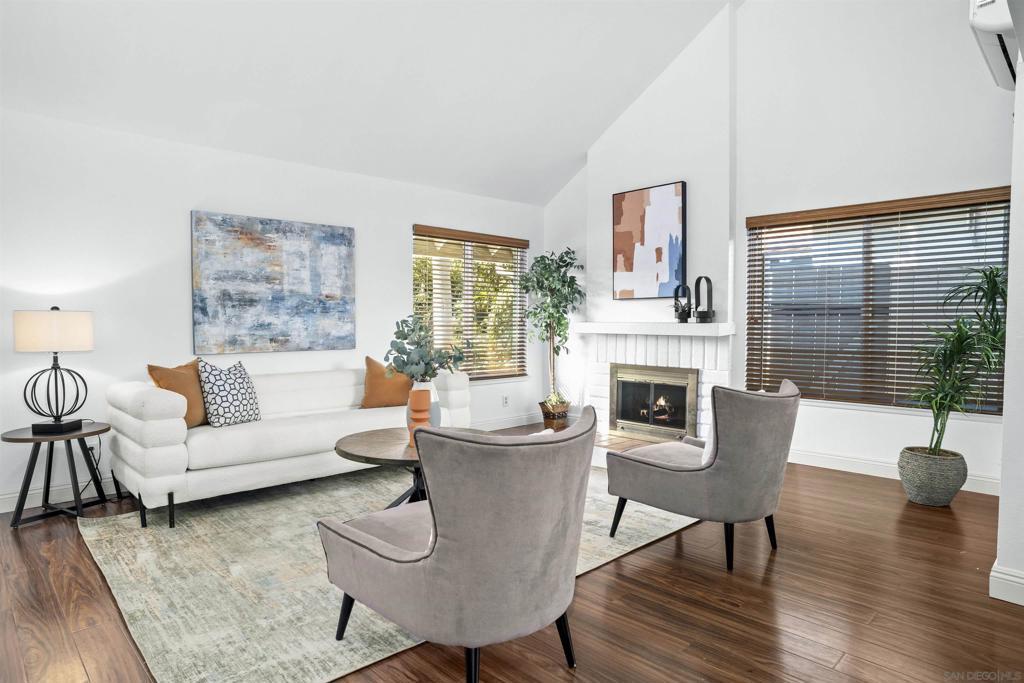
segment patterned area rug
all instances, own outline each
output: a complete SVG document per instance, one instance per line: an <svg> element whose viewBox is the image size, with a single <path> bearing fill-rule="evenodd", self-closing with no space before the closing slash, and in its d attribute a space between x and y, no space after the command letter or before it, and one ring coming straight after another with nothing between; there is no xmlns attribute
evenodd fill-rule
<svg viewBox="0 0 1024 683"><path fill-rule="evenodd" d="M107 581L146 663L158 681L177 683L199 681L281 681L318 683L338 677L420 643L415 637L357 603L343 643L333 640L342 593L327 581L325 561L315 522L326 515L351 518L381 509L409 486L409 476L404 472L379 468L178 506L176 529L168 529L165 510L149 511L149 528L140 528L137 514L79 519L80 531ZM640 505L630 505L614 540L607 536L616 500L607 494L607 470L592 468L578 570L586 572L639 547L692 524L694 520Z"/></svg>

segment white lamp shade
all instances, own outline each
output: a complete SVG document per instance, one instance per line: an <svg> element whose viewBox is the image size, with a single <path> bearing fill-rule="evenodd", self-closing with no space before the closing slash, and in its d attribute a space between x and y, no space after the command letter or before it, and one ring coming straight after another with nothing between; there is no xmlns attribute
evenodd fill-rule
<svg viewBox="0 0 1024 683"><path fill-rule="evenodd" d="M33 311L13 311L14 348L15 352L55 352L92 351L94 347L93 316L92 311L75 311L53 310Z"/></svg>

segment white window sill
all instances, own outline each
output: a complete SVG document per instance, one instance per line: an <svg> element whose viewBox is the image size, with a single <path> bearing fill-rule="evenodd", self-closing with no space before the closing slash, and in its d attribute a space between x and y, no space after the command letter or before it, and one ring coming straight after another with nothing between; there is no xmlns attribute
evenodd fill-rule
<svg viewBox="0 0 1024 683"><path fill-rule="evenodd" d="M477 386L487 386L517 383L522 383L530 380L529 374L521 376L500 378L488 379L470 379L470 388Z"/></svg>
<svg viewBox="0 0 1024 683"><path fill-rule="evenodd" d="M801 404L813 406L819 408L825 408L839 410L847 410L919 417L924 416L930 416L930 412L926 409L920 408L909 408L856 403L851 403L813 399L801 399ZM960 420L972 422L1001 424L1003 420L1001 415L990 415L970 413L966 414L955 412L950 414L950 420Z"/></svg>

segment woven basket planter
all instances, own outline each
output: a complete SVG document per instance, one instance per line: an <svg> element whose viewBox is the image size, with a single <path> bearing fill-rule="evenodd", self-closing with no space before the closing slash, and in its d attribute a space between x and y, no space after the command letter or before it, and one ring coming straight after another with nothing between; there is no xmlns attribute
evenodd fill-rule
<svg viewBox="0 0 1024 683"><path fill-rule="evenodd" d="M563 428L567 425L567 421L568 411L570 407L569 402L552 405L545 402L540 402L539 405L543 415L544 428L557 430Z"/></svg>
<svg viewBox="0 0 1024 683"><path fill-rule="evenodd" d="M915 503L931 506L948 506L966 481L968 470L966 462L960 453L942 449L939 455L931 455L926 447L907 447L901 452L898 463L900 478L909 500Z"/></svg>

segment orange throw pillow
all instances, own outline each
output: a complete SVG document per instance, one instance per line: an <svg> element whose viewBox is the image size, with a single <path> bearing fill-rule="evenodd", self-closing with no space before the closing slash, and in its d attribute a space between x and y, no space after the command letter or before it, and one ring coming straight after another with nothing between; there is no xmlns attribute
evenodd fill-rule
<svg viewBox="0 0 1024 683"><path fill-rule="evenodd" d="M364 388L364 396L360 408L374 408L407 405L409 398L409 394L412 387L412 382L406 375L396 372L391 377L387 377L387 369L385 365L368 356L365 358L366 368Z"/></svg>
<svg viewBox="0 0 1024 683"><path fill-rule="evenodd" d="M168 368L152 365L147 365L148 372L154 383L160 388L178 393L185 397L187 402L187 407L184 419L188 428L194 427L208 423L205 407L200 386L198 366L198 361L194 359L189 363L172 368Z"/></svg>

